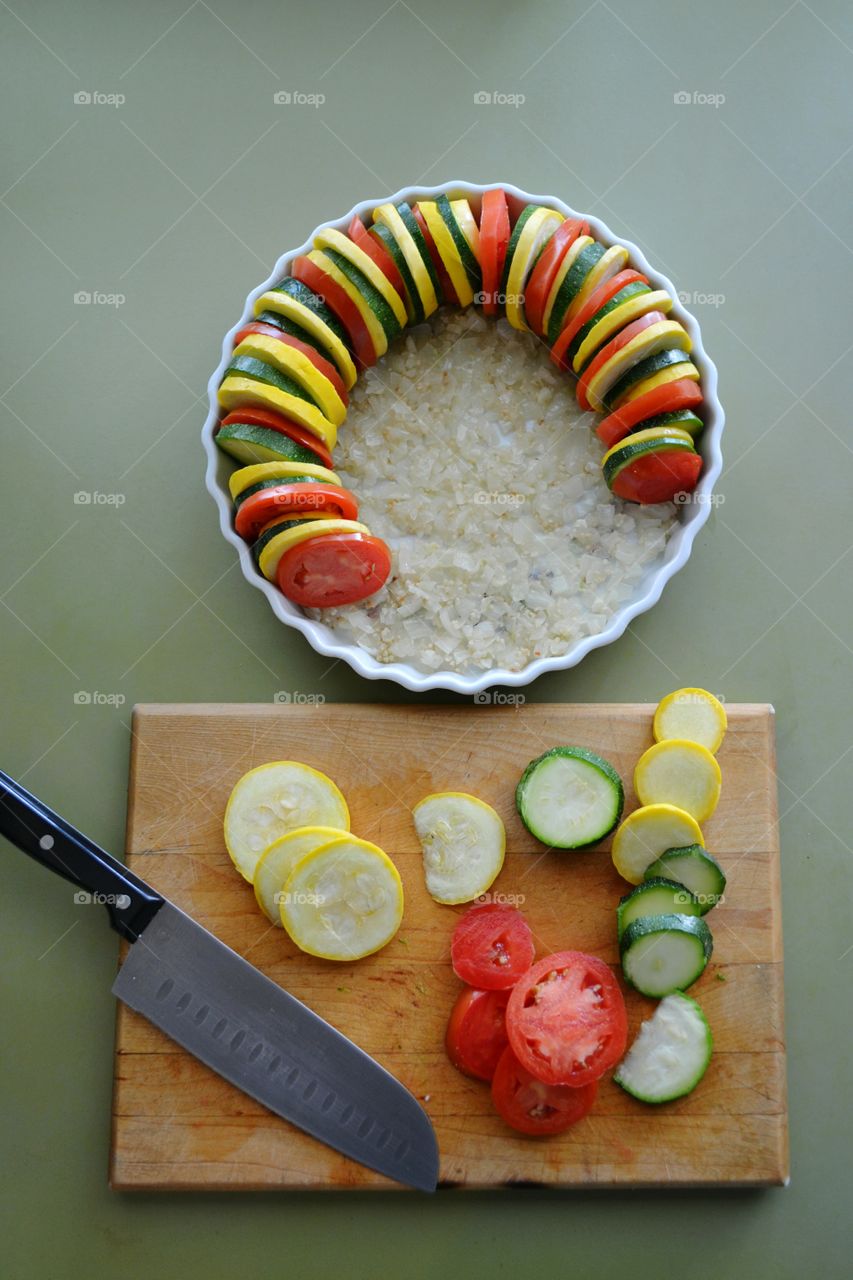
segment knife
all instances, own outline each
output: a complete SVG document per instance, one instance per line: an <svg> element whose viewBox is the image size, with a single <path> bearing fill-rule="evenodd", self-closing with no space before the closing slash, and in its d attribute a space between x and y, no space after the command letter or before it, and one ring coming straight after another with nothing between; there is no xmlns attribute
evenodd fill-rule
<svg viewBox="0 0 853 1280"><path fill-rule="evenodd" d="M274 1112L343 1154L397 1181L424 1191L435 1191L438 1174L438 1148L430 1120L411 1092L361 1049L210 933L0 770L0 832L24 852L105 904L113 929L132 944L111 991L210 1068Z"/></svg>

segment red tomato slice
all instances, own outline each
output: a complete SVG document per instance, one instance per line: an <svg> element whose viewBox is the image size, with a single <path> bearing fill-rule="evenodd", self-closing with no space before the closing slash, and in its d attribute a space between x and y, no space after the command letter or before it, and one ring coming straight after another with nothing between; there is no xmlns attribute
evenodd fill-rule
<svg viewBox="0 0 853 1280"><path fill-rule="evenodd" d="M257 406L245 405L231 412L221 420L220 427L236 423L244 423L268 428L287 436L296 443L312 450L317 456L317 463L332 469L333 463L331 452L315 435L306 428L270 410Z"/></svg>
<svg viewBox="0 0 853 1280"><path fill-rule="evenodd" d="M340 533L316 536L292 547L281 557L278 568L278 584L284 595L303 607L332 607L356 602L378 591L386 582L391 566L390 552L384 541L369 534L355 533Z"/></svg>
<svg viewBox="0 0 853 1280"><path fill-rule="evenodd" d="M383 273L402 299L406 297L405 288L402 277L393 259L381 241L370 235L368 230L356 214L349 225L347 233L352 241L371 258Z"/></svg>
<svg viewBox="0 0 853 1280"><path fill-rule="evenodd" d="M511 1048L506 1048L499 1059L492 1082L492 1099L501 1118L516 1131L532 1136L547 1136L562 1132L586 1116L593 1106L597 1092L597 1080L578 1087L573 1087L547 1084L533 1076L517 1059Z"/></svg>
<svg viewBox="0 0 853 1280"><path fill-rule="evenodd" d="M582 309L560 334L551 351L551 359L559 368L566 370L568 366L565 360L566 352L577 334L590 319L626 285L637 282L648 284L648 279L641 273L631 268L617 274L597 287L593 292Z"/></svg>
<svg viewBox="0 0 853 1280"><path fill-rule="evenodd" d="M483 990L467 987L460 993L451 1013L445 1039L446 1049L451 1062L459 1070L472 1077L488 1081L492 1079L499 1058L508 1044L505 1023L505 1013L509 995L509 990Z"/></svg>
<svg viewBox="0 0 853 1280"><path fill-rule="evenodd" d="M449 275L445 267L423 214L415 204L411 208L412 213L420 228L426 242L429 253L440 282L444 301L450 305L458 305L459 300Z"/></svg>
<svg viewBox="0 0 853 1280"><path fill-rule="evenodd" d="M488 315L497 315L499 308L497 297L511 232L508 204L503 189L484 192L481 208L480 225L479 254L482 271L482 286L483 312Z"/></svg>
<svg viewBox="0 0 853 1280"><path fill-rule="evenodd" d="M627 465L613 480L612 492L625 500L645 505L671 501L678 494L689 494L695 488L702 466L702 456L682 449L643 455Z"/></svg>
<svg viewBox="0 0 853 1280"><path fill-rule="evenodd" d="M291 484L284 483L261 490L249 496L239 507L235 516L235 529L240 536L250 541L254 541L264 526L274 520L308 511L316 512L328 510L333 518L357 520L358 505L354 496L348 491L334 484L303 481Z"/></svg>
<svg viewBox="0 0 853 1280"><path fill-rule="evenodd" d="M508 989L528 970L533 961L535 951L531 931L521 912L515 907L492 903L472 905L458 921L451 940L451 959L454 970L460 979L472 986L489 990Z"/></svg>
<svg viewBox="0 0 853 1280"><path fill-rule="evenodd" d="M317 294L334 313L349 334L355 354L365 367L377 364L378 357L366 325L356 305L342 287L325 272L307 257L300 256L291 263L290 274Z"/></svg>
<svg viewBox="0 0 853 1280"><path fill-rule="evenodd" d="M588 411L591 407L587 398L587 389L594 376L625 346L648 327L667 319L665 314L656 310L647 313L628 324L598 352L580 376L576 388L576 397L580 407Z"/></svg>
<svg viewBox="0 0 853 1280"><path fill-rule="evenodd" d="M261 333L274 338L305 356L312 364L332 385L344 405L348 405L348 392L335 366L327 360L311 345L274 327L251 321L235 335L235 347L250 333Z"/></svg>
<svg viewBox="0 0 853 1280"><path fill-rule="evenodd" d="M544 336L543 315L549 294L561 262L571 245L579 236L589 234L589 223L579 219L566 219L559 226L547 243L535 264L527 284L524 303L526 319L534 333Z"/></svg>
<svg viewBox="0 0 853 1280"><path fill-rule="evenodd" d="M596 1080L623 1056L627 1037L627 1014L622 993L607 964L596 957L579 952L566 951L542 958L517 983L512 992L507 1011L507 1031L510 1045L523 1066L544 1083L579 1086Z"/></svg>
<svg viewBox="0 0 853 1280"><path fill-rule="evenodd" d="M697 406L703 399L701 388L693 379L681 379L654 389L626 404L603 419L596 428L596 434L608 449L625 437L633 428L647 419L659 414Z"/></svg>

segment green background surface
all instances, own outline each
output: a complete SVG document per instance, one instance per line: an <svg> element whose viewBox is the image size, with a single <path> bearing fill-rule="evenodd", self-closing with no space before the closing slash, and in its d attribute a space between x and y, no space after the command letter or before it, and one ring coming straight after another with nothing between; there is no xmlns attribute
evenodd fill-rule
<svg viewBox="0 0 853 1280"><path fill-rule="evenodd" d="M116 944L100 913L75 906L68 887L7 847L2 850L2 1270L7 1277L297 1275L302 1277L648 1275L685 1263L692 1277L848 1274L851 1124L849 755L851 686L850 353L853 13L842 0L681 3L425 3L128 3L0 1L3 135L2 264L3 563L0 572L0 648L3 672L2 765L106 846L122 850L131 705L138 701L269 701L277 689L321 690L329 700L392 700L409 696L390 683L366 683L283 627L239 572L201 478L205 383L247 292L321 220L406 184L460 177L553 192L636 240L694 301L728 416L721 504L661 602L616 644L526 690L530 700L654 700L680 683L701 683L731 700L770 701L777 707L792 1155L792 1185L766 1192L441 1195L436 1199L324 1195L121 1197L106 1188ZM326 95L322 106L274 104L278 91ZM476 92L525 95L522 105L475 105ZM77 92L125 95L122 105L74 103ZM76 492L123 495L123 504L74 504ZM121 305L75 303L77 291L125 296ZM74 703L79 690L112 696L113 702Z"/></svg>

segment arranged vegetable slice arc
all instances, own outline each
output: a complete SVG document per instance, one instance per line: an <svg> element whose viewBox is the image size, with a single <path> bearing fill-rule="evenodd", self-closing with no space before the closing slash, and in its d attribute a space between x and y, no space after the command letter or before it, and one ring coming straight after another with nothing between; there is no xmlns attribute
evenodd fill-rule
<svg viewBox="0 0 853 1280"><path fill-rule="evenodd" d="M615 868L626 880L635 885L643 881L645 869L657 861L668 849L692 845L705 846L700 826L691 815L671 804L656 804L636 809L625 818L614 835L611 854Z"/></svg>
<svg viewBox="0 0 853 1280"><path fill-rule="evenodd" d="M293 941L306 953L330 960L354 961L379 950L390 942L398 930L402 919L404 903L403 887L397 868L384 851L370 842L347 835L335 839L306 855L296 863L282 891L280 909L282 924Z"/></svg>
<svg viewBox="0 0 853 1280"><path fill-rule="evenodd" d="M422 201L415 207L415 214L420 213L432 238L437 253L449 279L455 299L463 307L470 305L474 299L474 291L458 248L435 202L431 201Z"/></svg>
<svg viewBox="0 0 853 1280"><path fill-rule="evenodd" d="M272 429L238 421L234 421L227 426L221 426L215 436L216 445L238 461L245 465L280 460L298 462L319 461L321 455L311 448L298 444L286 433L279 433Z"/></svg>
<svg viewBox="0 0 853 1280"><path fill-rule="evenodd" d="M349 491L340 486L315 481L307 477L298 477L286 483L262 488L245 499L235 514L235 529L240 536L253 542L263 529L277 519L296 517L308 512L329 511L346 520L356 520L358 513L358 503Z"/></svg>
<svg viewBox="0 0 853 1280"><path fill-rule="evenodd" d="M571 301L563 319L563 325L571 323L584 307L590 297L600 285L605 283L622 271L628 261L629 251L622 245L612 245L606 249L599 259L595 262L583 280L582 284Z"/></svg>
<svg viewBox="0 0 853 1280"><path fill-rule="evenodd" d="M276 339L305 356L314 366L331 384L346 408L348 404L348 393L344 383L336 367L320 349L319 344L297 325L287 322L281 317L276 317L282 324L270 324L257 321L249 322L235 335L234 342L235 349L239 348L243 341L255 334Z"/></svg>
<svg viewBox="0 0 853 1280"><path fill-rule="evenodd" d="M336 255L347 260L358 274L352 279L359 289L363 290L365 281L391 311L397 323L385 332L391 340L407 325L407 315L403 299L368 253L347 236L333 228L325 228L314 237L315 248L330 251L334 262ZM367 299L369 303L372 295L368 290ZM380 321L383 314L379 309Z"/></svg>
<svg viewBox="0 0 853 1280"><path fill-rule="evenodd" d="M385 251L393 262L404 285L403 298L410 324L420 324L425 318L423 303L413 274L398 242L388 227L380 222L376 222L368 229L368 233L375 243Z"/></svg>
<svg viewBox="0 0 853 1280"><path fill-rule="evenodd" d="M702 391L693 381L682 379L646 393L605 417L596 428L596 434L608 449L637 427L644 425L645 420L661 413L696 407L702 402Z"/></svg>
<svg viewBox="0 0 853 1280"><path fill-rule="evenodd" d="M493 1078L498 1061L508 1044L505 1020L506 1007L509 997L509 990L487 990L465 987L456 1000L449 1019L445 1039L445 1047L451 1063L465 1075L490 1082Z"/></svg>
<svg viewBox="0 0 853 1280"><path fill-rule="evenodd" d="M711 817L718 803L722 779L719 765L711 752L699 743L682 739L668 739L657 743L644 752L637 763L634 776L635 790L642 804L671 803L691 814L700 824Z"/></svg>
<svg viewBox="0 0 853 1280"><path fill-rule="evenodd" d="M617 476L633 460L650 452L659 452L669 450L684 450L692 453L694 449L693 438L689 433L678 428L648 428L633 433L606 452L602 459L602 468L605 480L610 487Z"/></svg>
<svg viewBox="0 0 853 1280"><path fill-rule="evenodd" d="M589 237L577 240L574 244L581 246L575 255L573 246L563 263L569 267L561 277L562 265L552 290L547 307L547 340L549 347L554 345L569 315L569 309L576 298L582 295L583 288L594 267L605 257L606 251L604 246L593 240L588 243L582 242Z"/></svg>
<svg viewBox="0 0 853 1280"><path fill-rule="evenodd" d="M683 885L692 895L701 908L701 914L705 914L723 899L726 882L726 876L718 861L700 844L669 848L645 869L644 878L650 879L664 877Z"/></svg>
<svg viewBox="0 0 853 1280"><path fill-rule="evenodd" d="M482 271L479 259L479 228L469 202L466 198L456 198L448 199L449 210L444 207L442 196L438 196L437 203L441 214L453 236L453 228L449 220L451 214L462 236L462 242L457 245L473 288L477 291L482 287Z"/></svg>
<svg viewBox="0 0 853 1280"><path fill-rule="evenodd" d="M412 207L412 214L418 224L425 242L440 285L439 294L439 303L454 305L458 304L459 298L437 247L436 242L419 204ZM442 221L441 230L448 234Z"/></svg>
<svg viewBox="0 0 853 1280"><path fill-rule="evenodd" d="M574 372L580 374L604 345L617 333L630 323L653 310L666 313L674 303L665 291L650 291L646 285L636 282L621 289L578 334L576 342L571 343L569 354Z"/></svg>
<svg viewBox="0 0 853 1280"><path fill-rule="evenodd" d="M414 807L413 818L422 849L427 890L436 901L450 905L472 901L487 891L503 867L506 843L505 825L493 808L473 795L459 792L444 792L428 795Z"/></svg>
<svg viewBox="0 0 853 1280"><path fill-rule="evenodd" d="M318 770L297 761L274 761L252 769L238 780L229 797L224 818L224 838L229 855L243 878L252 883L256 867L262 853L280 837L299 827L322 825L348 830L350 825L349 811L343 796L332 780Z"/></svg>
<svg viewBox="0 0 853 1280"><path fill-rule="evenodd" d="M399 203L396 207L399 216L418 253L420 260L424 267L438 305L441 298L441 286L434 262L419 222L408 203L404 201ZM422 292L422 298L426 309L429 304L427 296Z"/></svg>
<svg viewBox="0 0 853 1280"><path fill-rule="evenodd" d="M496 903L482 903L470 907L456 924L451 943L451 959L454 971L462 981L481 989L496 990L508 989L529 970L533 962L534 948L532 933L522 913L513 906Z"/></svg>
<svg viewBox="0 0 853 1280"><path fill-rule="evenodd" d="M218 435L225 429L236 425L256 427L288 437L294 444L312 452L316 456L303 459L314 463L319 461L322 465L331 468L332 464L332 456L328 447L312 432L298 423L261 405L242 404L238 409L227 415L221 420ZM269 457L251 461L275 461ZM289 460L299 461L302 455Z"/></svg>
<svg viewBox="0 0 853 1280"><path fill-rule="evenodd" d="M561 263L572 244L581 235L588 236L589 224L585 220L568 218L561 223L547 242L533 265L525 292L525 313L529 329L542 337L545 332L543 320L546 303Z"/></svg>
<svg viewBox="0 0 853 1280"><path fill-rule="evenodd" d="M322 296L327 306L334 314L347 334L357 359L363 367L369 367L376 363L377 353L371 334L361 309L343 283L340 273L333 275L334 265L328 260L324 263L323 256L315 249L306 256L297 257L291 264L291 271L294 277ZM327 264L330 270L325 269Z"/></svg>
<svg viewBox="0 0 853 1280"><path fill-rule="evenodd" d="M545 1084L522 1065L510 1047L499 1058L492 1081L492 1100L497 1111L506 1124L517 1131L533 1137L544 1137L564 1132L588 1114L592 1108L597 1094L597 1081L578 1087Z"/></svg>
<svg viewBox="0 0 853 1280"><path fill-rule="evenodd" d="M330 469L316 464L277 460L241 467L229 477L229 489L236 506L257 487L289 482L295 475L306 475L316 480L333 484L340 484L340 477Z"/></svg>
<svg viewBox="0 0 853 1280"><path fill-rule="evenodd" d="M626 927L620 941L623 975L634 988L651 997L661 997L687 988L701 976L713 951L713 942L710 930L702 916L675 914L636 919Z"/></svg>
<svg viewBox="0 0 853 1280"><path fill-rule="evenodd" d="M256 545L255 549L259 568L264 577L273 582L277 581L279 562L286 551L309 539L335 534L357 533L370 534L367 526L357 521L335 518L319 512L313 518L308 513L297 520L285 519L270 526L263 532Z"/></svg>
<svg viewBox="0 0 853 1280"><path fill-rule="evenodd" d="M655 388L668 382L684 379L698 380L698 370L679 348L666 348L657 350L634 365L612 386L605 399L607 410L614 410Z"/></svg>
<svg viewBox="0 0 853 1280"><path fill-rule="evenodd" d="M333 840L348 835L348 830L329 826L308 826L295 829L272 843L261 856L255 868L253 882L256 900L266 916L275 925L281 928L281 894L292 870L303 857Z"/></svg>
<svg viewBox="0 0 853 1280"><path fill-rule="evenodd" d="M396 243L408 267L420 305L421 319L428 317L437 309L438 302L435 284L427 264L429 255L419 229L407 205L408 220L399 208L387 202L373 211L374 223L385 227Z"/></svg>
<svg viewBox="0 0 853 1280"><path fill-rule="evenodd" d="M235 356L247 356L266 362L281 373L297 382L309 395L325 416L337 426L342 424L346 416L347 405L327 372L319 367L317 362L322 359L312 349L285 335L272 336L249 332L235 349ZM333 370L335 380L340 381L338 373ZM327 361L322 362L330 368Z"/></svg>
<svg viewBox="0 0 853 1280"><path fill-rule="evenodd" d="M297 324L316 340L336 366L348 390L355 384L357 373L349 347L349 337L346 329L329 306L318 297L310 287L293 277L286 277L273 290L269 290L258 298L254 308L256 317L263 313L271 312Z"/></svg>
<svg viewBox="0 0 853 1280"><path fill-rule="evenodd" d="M219 404L229 413L247 406L268 408L290 418L311 432L329 449L334 449L337 437L337 428L297 384L281 375L272 367L250 357L237 357L229 367L218 391Z"/></svg>
<svg viewBox="0 0 853 1280"><path fill-rule="evenodd" d="M689 409L685 409L656 415L641 422L638 427L632 428L630 434L640 430L667 427L674 427L688 432L695 441L704 428L704 424L700 418Z"/></svg>
<svg viewBox="0 0 853 1280"><path fill-rule="evenodd" d="M621 272L597 287L573 319L565 323L556 342L551 349L550 358L558 367L565 370L574 362L581 347L585 345L588 337L594 332L597 340L601 331L597 327L604 319L629 300L641 298L648 299L652 294L646 278L639 272L629 269Z"/></svg>
<svg viewBox="0 0 853 1280"><path fill-rule="evenodd" d="M624 795L621 779L611 764L585 747L559 746L545 752L527 766L516 789L516 806L524 824L536 838L553 848L568 849L582 848L598 842L612 831L621 817Z"/></svg>
<svg viewBox="0 0 853 1280"><path fill-rule="evenodd" d="M685 886L674 881L660 877L652 877L647 879L622 898L617 907L617 934L620 939L628 925L637 919L672 914L703 915L706 909Z"/></svg>
<svg viewBox="0 0 853 1280"><path fill-rule="evenodd" d="M507 1030L510 1046L522 1065L535 1077L547 1084L579 1086L595 1081L622 1057L627 1039L627 1014L622 993L608 966L597 957L574 951L564 951L539 960L514 986L507 1009Z"/></svg>
<svg viewBox="0 0 853 1280"><path fill-rule="evenodd" d="M391 553L383 539L366 533L354 532L334 533L324 532L321 537L311 536L285 551L279 560L276 577L283 594L300 606L323 608L355 603L379 591L387 580L391 569Z"/></svg>
<svg viewBox="0 0 853 1280"><path fill-rule="evenodd" d="M534 207L524 222L515 243L511 243L504 270L505 282L505 311L508 321L514 328L527 331L529 327L525 315L525 293L528 277L539 254L564 220L563 216L555 211L544 207Z"/></svg>
<svg viewBox="0 0 853 1280"><path fill-rule="evenodd" d="M642 1023L637 1036L613 1077L614 1081L638 1100L652 1104L661 1104L684 1096L692 1091L702 1079L710 1062L713 1050L713 1038L711 1029L699 1005L693 998L678 992L664 997L651 1017Z"/></svg>
<svg viewBox="0 0 853 1280"><path fill-rule="evenodd" d="M356 214L349 224L347 233L352 241L376 264L405 305L406 289L402 276L391 254L379 237L373 236Z"/></svg>
<svg viewBox="0 0 853 1280"><path fill-rule="evenodd" d="M679 348L688 353L693 345L688 333L678 321L668 319L659 310L650 312L629 324L596 355L582 375L577 384L577 398L581 408L602 411L606 408L605 398L613 386L634 364L665 348Z"/></svg>
<svg viewBox="0 0 853 1280"><path fill-rule="evenodd" d="M389 340L399 335L400 327L393 313L380 294L349 260L335 250L329 249L312 249L307 257L346 294L358 313L368 333L377 359L386 353Z"/></svg>
<svg viewBox="0 0 853 1280"><path fill-rule="evenodd" d="M482 274L482 289L481 298L484 314L495 316L499 310L498 295L511 234L511 227L506 194L502 189L494 189L484 193L481 204L480 223L479 255Z"/></svg>
<svg viewBox="0 0 853 1280"><path fill-rule="evenodd" d="M718 699L702 688L687 687L675 691L662 699L655 712L653 722L653 735L658 742L673 738L698 742L714 755L721 745L727 728L727 717L725 709Z"/></svg>

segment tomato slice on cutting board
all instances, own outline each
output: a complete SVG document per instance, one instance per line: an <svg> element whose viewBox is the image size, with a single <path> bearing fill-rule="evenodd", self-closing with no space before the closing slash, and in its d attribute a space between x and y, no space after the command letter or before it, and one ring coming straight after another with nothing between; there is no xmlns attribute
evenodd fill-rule
<svg viewBox="0 0 853 1280"><path fill-rule="evenodd" d="M515 907L494 903L472 905L460 919L455 928L451 942L451 961L457 976L469 985L488 990L509 989L529 968L534 958L534 945L531 931L521 912Z"/></svg>
<svg viewBox="0 0 853 1280"><path fill-rule="evenodd" d="M480 223L479 253L482 272L482 286L483 312L488 315L496 315L500 309L497 296L511 233L509 211L505 193L502 189L485 192L482 199Z"/></svg>
<svg viewBox="0 0 853 1280"><path fill-rule="evenodd" d="M627 1013L622 993L607 964L596 957L579 952L565 951L541 958L517 983L512 992L507 1010L507 1032L510 1045L523 1066L544 1083L580 1086L596 1080L623 1057L627 1037Z"/></svg>
<svg viewBox="0 0 853 1280"><path fill-rule="evenodd" d="M546 1084L531 1074L508 1046L500 1057L492 1081L492 1098L496 1109L503 1120L517 1131L532 1136L546 1136L563 1132L588 1114L594 1103L597 1091L597 1080L578 1087Z"/></svg>
<svg viewBox="0 0 853 1280"><path fill-rule="evenodd" d="M488 1081L492 1079L498 1061L508 1043L505 1022L505 1013L510 990L485 990L466 987L460 994L451 1012L446 1033L445 1043L448 1056L455 1067L466 1075Z"/></svg>
<svg viewBox="0 0 853 1280"><path fill-rule="evenodd" d="M391 566L390 550L382 539L366 533L329 533L302 542L283 553L277 569L277 583L285 596L303 607L330 607L357 602L378 591L386 582Z"/></svg>

